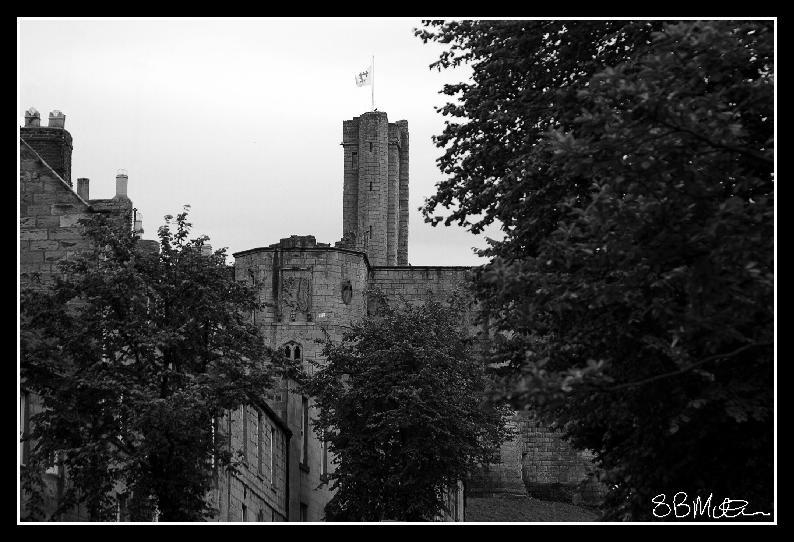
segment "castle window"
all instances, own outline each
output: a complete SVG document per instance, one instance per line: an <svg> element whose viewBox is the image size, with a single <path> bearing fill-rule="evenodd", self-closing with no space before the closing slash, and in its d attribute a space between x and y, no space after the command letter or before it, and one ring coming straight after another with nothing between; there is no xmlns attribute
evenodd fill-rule
<svg viewBox="0 0 794 542"><path fill-rule="evenodd" d="M308 455L309 421L309 406L307 396L302 396L302 408L301 439L302 444L301 449L301 456L300 460L303 465L307 464Z"/></svg>
<svg viewBox="0 0 794 542"><path fill-rule="evenodd" d="M369 186L369 190L372 191L373 187L373 183L374 182L370 181Z"/></svg>
<svg viewBox="0 0 794 542"><path fill-rule="evenodd" d="M373 143L371 142L369 142L369 151L372 152L373 150Z"/></svg>
<svg viewBox="0 0 794 542"><path fill-rule="evenodd" d="M247 520L247 506L244 504L241 505L242 513L242 522L246 522Z"/></svg>
<svg viewBox="0 0 794 542"><path fill-rule="evenodd" d="M241 408L242 437L242 451L244 460L247 464L248 460L248 414L246 405L242 405Z"/></svg>
<svg viewBox="0 0 794 542"><path fill-rule="evenodd" d="M264 440L263 421L263 417L262 413L258 411L257 414L257 454L258 474L264 474Z"/></svg>
<svg viewBox="0 0 794 542"><path fill-rule="evenodd" d="M284 345L283 350L285 357L292 360L302 360L302 352L301 345L294 341L290 341Z"/></svg>
<svg viewBox="0 0 794 542"><path fill-rule="evenodd" d="M274 452L275 446L274 448L275 434L275 428L271 426L270 429L270 474L271 484L274 485L275 483L275 478L274 467L275 463L274 458Z"/></svg>
<svg viewBox="0 0 794 542"><path fill-rule="evenodd" d="M308 505L304 503L300 502L300 521L303 522L307 522L308 520Z"/></svg>

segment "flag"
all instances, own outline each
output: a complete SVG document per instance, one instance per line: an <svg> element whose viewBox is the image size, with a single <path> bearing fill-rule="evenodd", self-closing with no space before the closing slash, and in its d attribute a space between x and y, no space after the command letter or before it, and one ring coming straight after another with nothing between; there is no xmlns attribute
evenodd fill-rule
<svg viewBox="0 0 794 542"><path fill-rule="evenodd" d="M359 87L368 85L372 85L372 66L370 65L369 67L359 73L355 77L356 85Z"/></svg>

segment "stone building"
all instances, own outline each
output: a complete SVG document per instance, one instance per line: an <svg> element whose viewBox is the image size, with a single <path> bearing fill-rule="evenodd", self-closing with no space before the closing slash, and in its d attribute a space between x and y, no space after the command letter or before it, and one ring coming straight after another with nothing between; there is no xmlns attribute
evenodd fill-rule
<svg viewBox="0 0 794 542"><path fill-rule="evenodd" d="M89 199L89 179L78 177L75 191L72 181L71 170L72 137L65 128L65 116L56 110L51 113L48 126L41 127L39 113L33 108L26 113L25 126L20 128L20 251L19 256L20 286L47 287L58 272L58 263L88 248L88 242L82 235L78 221L96 213L103 213L115 220L126 222L139 234L143 233L142 225L127 194L128 176L123 170L116 177L116 195L109 199ZM248 405L226 415L217 422L217 435L227 439L232 449L243 451L246 461L239 474L233 476L223 472L217 473L216 486L208 497L219 511L215 519L219 521L287 521L287 451L291 431L270 406L264 403L259 405ZM69 478L63 468L55 462L44 474L46 488L45 509L53 512ZM20 393L20 429L23 435L30 430L30 420L41 408L40 400L26 389L23 381ZM61 521L88 521L87 512L80 507L53 519ZM126 494L123 488L118 488L118 520L126 520ZM20 468L24 467L31 443L25 440L20 445ZM140 245L143 250L159 250L158 241L141 240ZM21 494L21 505L24 512L26 496Z"/></svg>
<svg viewBox="0 0 794 542"><path fill-rule="evenodd" d="M408 265L409 130L407 120L389 123L386 113L374 111L342 122L344 173L342 185L343 224L341 240L332 244L319 242L311 235L291 235L275 243L234 253L234 277L255 287L264 309L250 316L272 346L280 349L287 357L301 361L309 373L322 360L320 338L340 339L345 325L376 311L379 302L421 302L431 295L441 299L461 293L472 268L466 267ZM239 477L219 476L218 485L211 496L219 510L217 521L322 521L324 506L331 497L328 478L334 459L312 429L313 400L296 392L296 383L285 378L271 391L267 403L230 413L221 422L233 448L243 449L249 462ZM117 196L112 200L88 200L88 180L78 180L77 194L71 190L71 138L56 114L54 127L44 129L32 120L22 129L21 154L21 281L32 271L54 272L53 265L81 243L74 217L91 212L119 212L132 206L126 198L126 176L117 178ZM483 468L466 483L470 494L512 492L569 498L573 491L551 491L574 487L589 476L587 457L571 450L558 434L535 424L520 414L511 422L520 429L518 439L503 446L500 464ZM463 521L464 514L463 486L451 490L447 498L451 512L439 520ZM471 315L467 315L465 325L471 325Z"/></svg>

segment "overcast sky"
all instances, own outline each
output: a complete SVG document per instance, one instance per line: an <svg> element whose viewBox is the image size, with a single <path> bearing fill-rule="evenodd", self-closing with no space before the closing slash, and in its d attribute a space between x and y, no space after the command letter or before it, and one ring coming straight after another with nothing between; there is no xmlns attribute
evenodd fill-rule
<svg viewBox="0 0 794 542"><path fill-rule="evenodd" d="M370 110L370 87L355 87L354 75L368 66L375 55L375 107L387 113L390 122L407 119L410 133L410 189L409 262L413 265L476 265L484 262L471 249L485 246L485 239L458 228L426 225L418 209L442 175L434 162L442 153L430 139L443 130L444 118L433 109L447 100L438 93L444 83L468 79L469 68L439 72L428 68L442 49L437 44L424 44L412 34L421 21L410 19L319 19L308 21L283 19L207 20L22 20L18 27L18 123L24 125L24 111L33 105L41 112L43 126L50 111L59 108L66 116L66 127L73 137L72 178L89 177L91 198L113 197L117 169L126 168L129 176L128 194L143 216L144 238L154 238L164 215L178 213L184 204L190 204L195 234L209 234L213 248L229 247L229 253L268 245L290 235L315 235L318 241L334 244L342 235L342 121ZM486 234L499 236L494 228Z"/></svg>

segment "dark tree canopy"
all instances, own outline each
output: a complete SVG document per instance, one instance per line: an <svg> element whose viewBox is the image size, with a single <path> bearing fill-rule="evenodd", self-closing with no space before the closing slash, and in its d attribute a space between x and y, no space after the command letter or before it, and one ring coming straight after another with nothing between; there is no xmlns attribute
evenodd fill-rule
<svg viewBox="0 0 794 542"><path fill-rule="evenodd" d="M615 21L467 21L427 24L420 37L451 45L436 66L443 69L467 60L474 69L473 82L445 87L444 92L460 99L440 110L452 119L436 143L446 149L438 164L447 176L423 208L428 221L438 223L434 210L450 207L446 222L467 223L475 233L492 220L501 225L505 236L484 252L493 259L477 274L478 295L494 328L505 332L494 346L494 360L511 362L502 391L516 406L534 408L566 430L576 445L594 451L610 491L605 503L607 519L653 520L651 498L684 490L691 496L747 499L752 510L772 511L773 463L774 182L773 177L773 23L769 21L690 21L678 23Z"/></svg>
<svg viewBox="0 0 794 542"><path fill-rule="evenodd" d="M28 508L32 519L42 518L42 470L56 458L65 469L68 482L56 516L79 503L86 507L92 520L106 520L116 517L112 492L124 487L133 493L129 511L133 520L150 521L156 509L163 521L199 521L211 513L206 497L214 475L212 466L234 468L235 460L213 432L213 420L243 402L259 398L271 383L272 355L256 328L250 324L250 313L257 305L256 297L244 284L236 282L225 261L225 250L202 254L206 236L190 240L186 211L159 228L160 252L141 250L139 241L126 226L115 225L100 216L82 222L93 249L62 265L63 275L50 290L23 291L21 303L21 376L24 387L41 397L44 411L32 417L31 453L23 474L24 488L32 495Z"/></svg>
<svg viewBox="0 0 794 542"><path fill-rule="evenodd" d="M380 313L353 324L340 343L326 342L324 351L327 361L318 365L318 371L306 382L306 391L315 398L319 413L315 426L318 435L328 441L330 451L336 455L337 467L329 476L336 493L325 509L327 519L333 521L429 521L444 510L445 492L465 479L472 468L491 459L495 448L508 435L502 420L505 411L484 402L487 378L484 364L475 358L471 339L460 327L460 307L451 307L431 299L422 305L390 307L382 303Z"/></svg>

